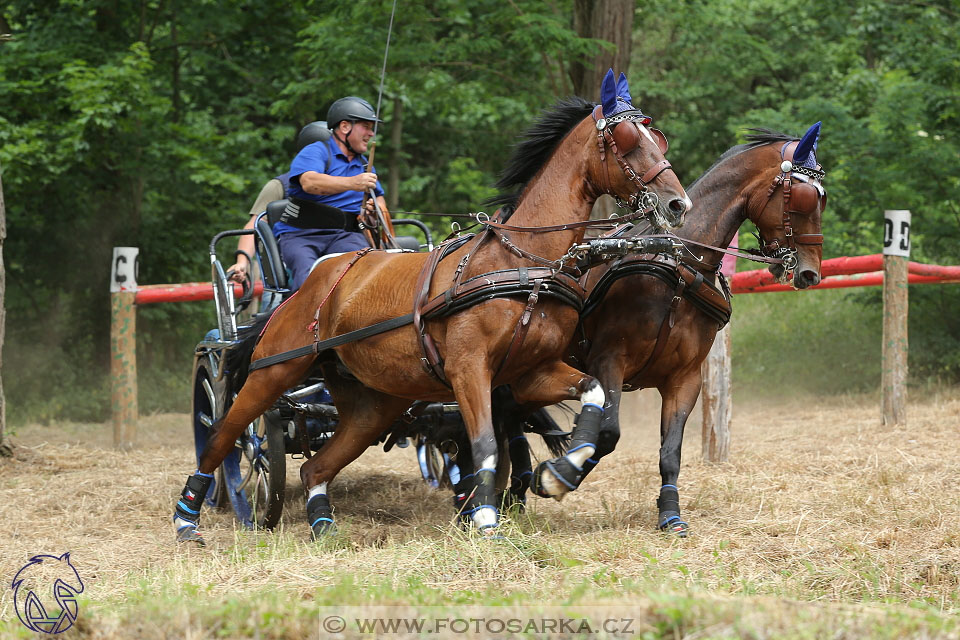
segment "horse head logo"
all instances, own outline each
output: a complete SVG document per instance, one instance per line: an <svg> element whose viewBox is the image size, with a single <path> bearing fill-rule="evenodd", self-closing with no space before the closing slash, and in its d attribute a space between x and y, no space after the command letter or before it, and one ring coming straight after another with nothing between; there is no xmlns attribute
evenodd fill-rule
<svg viewBox="0 0 960 640"><path fill-rule="evenodd" d="M13 580L12 585L16 613L22 624L32 631L47 634L58 634L72 627L77 617L78 610L77 597L84 589L83 583L71 562L68 552L61 556L39 555L32 557L29 563L19 570Z"/></svg>

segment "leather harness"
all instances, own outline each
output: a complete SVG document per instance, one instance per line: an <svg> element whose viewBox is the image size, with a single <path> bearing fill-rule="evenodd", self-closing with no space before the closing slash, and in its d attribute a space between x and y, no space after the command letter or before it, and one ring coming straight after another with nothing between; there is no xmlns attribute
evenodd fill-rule
<svg viewBox="0 0 960 640"><path fill-rule="evenodd" d="M668 255L641 254L626 257L614 263L608 271L604 273L592 289L581 313L581 332L583 319L597 308L615 281L622 278L637 275L647 275L659 279L674 289L672 299L660 324L654 349L634 376L624 384L624 388L633 388L641 377L659 357L665 348L671 330L675 323L676 312L682 298L717 322L719 329L728 323L732 314L731 293L724 276L717 271L720 287L708 281L701 272L685 262ZM580 345L589 350L589 341L585 339Z"/></svg>

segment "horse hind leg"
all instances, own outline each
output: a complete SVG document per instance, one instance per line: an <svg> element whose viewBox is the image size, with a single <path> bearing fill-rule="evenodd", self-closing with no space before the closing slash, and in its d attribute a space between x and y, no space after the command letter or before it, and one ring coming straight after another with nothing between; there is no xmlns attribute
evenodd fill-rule
<svg viewBox="0 0 960 640"><path fill-rule="evenodd" d="M331 437L318 452L301 466L300 473L302 483L307 495L307 517L313 539L317 540L335 532L333 510L328 493L328 485L344 467L357 458L385 432L410 404L409 400L387 395L368 388L357 382L348 380L337 375L334 366L323 366L326 383L332 394L340 417L340 421Z"/></svg>
<svg viewBox="0 0 960 640"><path fill-rule="evenodd" d="M237 439L245 428L258 417L263 414L284 391L294 385L306 372L312 363L313 358L306 358L304 362L292 361L252 372L227 412L212 428L212 434L201 456L197 470L188 477L175 508L173 522L178 542L193 542L205 544L198 530L200 511L213 479L213 472L233 449Z"/></svg>
<svg viewBox="0 0 960 640"><path fill-rule="evenodd" d="M499 450L499 462L508 467L510 486L507 490L505 477L501 487L501 479L498 473L498 493L503 491L501 502L502 508L509 508L517 505L522 510L526 503L526 492L529 487L532 470L529 446L525 435L522 416L523 410L515 401L509 387L502 386L493 390L492 397L493 419Z"/></svg>

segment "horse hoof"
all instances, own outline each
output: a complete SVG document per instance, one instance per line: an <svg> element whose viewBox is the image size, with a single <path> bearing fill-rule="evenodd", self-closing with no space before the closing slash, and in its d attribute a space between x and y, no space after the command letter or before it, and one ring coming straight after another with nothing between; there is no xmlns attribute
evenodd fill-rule
<svg viewBox="0 0 960 640"><path fill-rule="evenodd" d="M562 480L549 460L540 463L535 470L530 484L530 488L537 496L548 498L552 497L559 502L570 490Z"/></svg>
<svg viewBox="0 0 960 640"><path fill-rule="evenodd" d="M505 540L504 536L501 534L498 525L482 527L478 531L482 540L488 541Z"/></svg>
<svg viewBox="0 0 960 640"><path fill-rule="evenodd" d="M200 546L205 546L205 541L195 527L184 527L177 531L177 542L182 543L189 542L198 544Z"/></svg>
<svg viewBox="0 0 960 640"><path fill-rule="evenodd" d="M316 522L314 524L311 528L311 536L313 541L319 541L331 537L337 533L337 529L335 523L331 520L324 519Z"/></svg>
<svg viewBox="0 0 960 640"><path fill-rule="evenodd" d="M689 534L689 524L678 519L669 522L664 524L659 527L661 531L675 536L679 538L686 538Z"/></svg>

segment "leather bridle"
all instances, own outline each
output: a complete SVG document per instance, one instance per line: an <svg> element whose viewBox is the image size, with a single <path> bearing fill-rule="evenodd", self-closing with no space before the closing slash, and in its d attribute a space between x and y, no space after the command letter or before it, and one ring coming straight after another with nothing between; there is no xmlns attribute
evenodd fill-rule
<svg viewBox="0 0 960 640"><path fill-rule="evenodd" d="M651 118L638 109L626 111L607 118L603 117L602 106L597 104L592 114L597 130L597 141L601 162L604 167L606 185L600 189L603 193L613 196L620 206L627 205L633 211L656 208L659 200L656 194L650 191L648 185L662 173L667 170L673 170L670 162L665 159L654 165L640 177L624 157L639 146L641 133L639 127L653 123ZM624 174L637 188L625 204L613 191L606 160L606 149L608 145L613 155ZM647 127L662 153L666 153L668 146L667 138L659 130ZM616 126L624 121L633 126Z"/></svg>
<svg viewBox="0 0 960 640"><path fill-rule="evenodd" d="M759 222L778 187L782 189L782 221L780 226L783 230L783 245L777 237L769 241L764 239L761 232L761 252L764 256L782 260L784 269L791 271L796 268L798 246L822 246L824 237L822 233L805 234L794 234L792 214L810 215L819 207L822 212L826 205L826 193L820 183L824 175L822 168L819 164L813 169L794 165L793 158L798 141L787 142L782 148L780 171L773 181L768 190L766 199L756 220L751 219L760 231Z"/></svg>

